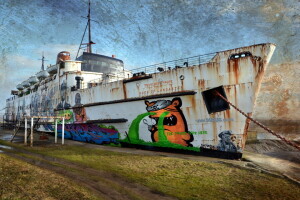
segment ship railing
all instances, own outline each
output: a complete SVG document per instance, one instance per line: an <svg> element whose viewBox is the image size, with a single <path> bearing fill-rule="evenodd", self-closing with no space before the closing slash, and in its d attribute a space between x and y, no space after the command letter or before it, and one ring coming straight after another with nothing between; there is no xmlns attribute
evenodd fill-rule
<svg viewBox="0 0 300 200"><path fill-rule="evenodd" d="M94 87L100 84L104 84L113 82L125 79L126 77L127 79L126 74L129 74L128 73L128 72L126 73L126 71L122 71L118 73L104 74L102 78L98 78L98 79L91 80L84 84L84 88L89 88Z"/></svg>
<svg viewBox="0 0 300 200"><path fill-rule="evenodd" d="M118 73L108 74L104 74L102 78L95 79L85 83L84 88L89 88L94 87L100 84L104 84L113 82L136 76L156 73L169 70L186 67L195 66L199 66L199 65L211 62L214 57L217 53L209 53L211 54L206 54L180 59L175 60L161 63L147 66L138 68L131 70L127 70L121 71Z"/></svg>
<svg viewBox="0 0 300 200"><path fill-rule="evenodd" d="M41 126L42 125L53 124L55 123L55 119L62 119L64 116L64 114L59 112L54 113L44 112L35 112L33 113L28 114L30 115L19 114L15 114L3 113L5 114L0 113L0 116L2 120L2 126L8 128L15 128L18 126L24 128L25 126L25 120L24 122L25 117L30 118L35 118L32 120L36 123L39 122ZM30 122L31 121L27 121L28 125ZM1 123L1 119L0 121Z"/></svg>
<svg viewBox="0 0 300 200"><path fill-rule="evenodd" d="M149 74L156 73L169 70L186 67L192 66L196 66L207 63L211 62L213 57L217 54L215 53L209 53L211 54L207 54L190 57L176 60L165 62L161 63L138 68L131 70L132 75L134 76L134 74Z"/></svg>
<svg viewBox="0 0 300 200"><path fill-rule="evenodd" d="M94 79L89 81L86 83L84 83L83 88L89 88L94 87L101 83L102 83L103 79L104 78L97 78L99 79Z"/></svg>
<svg viewBox="0 0 300 200"><path fill-rule="evenodd" d="M6 102L13 101L15 98L15 96L13 96L11 97L6 99Z"/></svg>
<svg viewBox="0 0 300 200"><path fill-rule="evenodd" d="M112 82L122 80L129 77L130 73L131 75L130 71L126 70L122 70L124 71L120 71L112 74L106 74L106 79L103 79L109 82Z"/></svg>
<svg viewBox="0 0 300 200"><path fill-rule="evenodd" d="M52 123L53 122L53 118L57 118L65 116L64 115L64 110L61 114L60 111L56 112L52 110L48 110L50 111L37 111L29 113L27 114L29 115L20 115L22 114L16 116L16 120L20 120L22 117L23 116L31 117L35 117L42 118L38 120L41 122L48 122ZM64 109L67 110L68 110L68 108Z"/></svg>

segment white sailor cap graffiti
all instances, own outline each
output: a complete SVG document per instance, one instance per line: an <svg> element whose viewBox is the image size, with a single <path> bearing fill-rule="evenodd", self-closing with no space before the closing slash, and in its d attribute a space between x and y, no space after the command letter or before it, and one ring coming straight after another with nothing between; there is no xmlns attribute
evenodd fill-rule
<svg viewBox="0 0 300 200"><path fill-rule="evenodd" d="M148 105L146 109L148 112L153 111L155 111L160 110L169 106L169 104L170 106L172 102L169 100L157 100L154 105L152 105L147 101L144 102Z"/></svg>
<svg viewBox="0 0 300 200"><path fill-rule="evenodd" d="M228 136L232 135L232 132L230 130L227 130L223 131L217 135L221 138L222 138L223 135L230 135Z"/></svg>

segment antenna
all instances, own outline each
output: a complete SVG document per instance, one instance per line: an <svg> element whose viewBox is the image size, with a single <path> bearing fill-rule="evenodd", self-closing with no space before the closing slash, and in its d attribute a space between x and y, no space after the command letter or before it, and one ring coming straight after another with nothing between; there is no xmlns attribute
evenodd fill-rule
<svg viewBox="0 0 300 200"><path fill-rule="evenodd" d="M96 44L91 40L91 21L96 21L94 20L93 20L89 17L91 16L90 11L91 11L90 6L91 5L90 0L89 0L88 7L88 13L87 17L88 21L86 26L85 29L84 33L82 37L81 42L79 46L78 52L77 53L76 58L77 60L80 49L86 49L86 52L91 53L92 53L92 44ZM82 43L87 29L88 27L88 43ZM85 16L84 18L86 18Z"/></svg>
<svg viewBox="0 0 300 200"><path fill-rule="evenodd" d="M41 60L42 60L42 64L41 69L42 71L46 70L44 68L44 62L49 60L45 60L44 53L43 51L42 53L42 59L38 59Z"/></svg>
<svg viewBox="0 0 300 200"><path fill-rule="evenodd" d="M89 1L89 5L88 14L87 18L88 16L88 21L89 35L88 51L90 53L92 53L92 48L91 33L91 24L90 20L91 22L90 15L90 0Z"/></svg>

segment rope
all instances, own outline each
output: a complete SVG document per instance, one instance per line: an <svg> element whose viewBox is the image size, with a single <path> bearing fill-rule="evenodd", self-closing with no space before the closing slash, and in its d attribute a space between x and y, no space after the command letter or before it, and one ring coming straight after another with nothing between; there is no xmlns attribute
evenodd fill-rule
<svg viewBox="0 0 300 200"><path fill-rule="evenodd" d="M268 132L274 135L279 138L286 143L291 146L292 146L297 149L300 150L300 146L297 145L286 139L280 135L276 133L259 122L250 117L245 113L238 108L230 102L217 91L215 91L215 94L221 98L229 104L239 112L247 118L249 119L256 124Z"/></svg>

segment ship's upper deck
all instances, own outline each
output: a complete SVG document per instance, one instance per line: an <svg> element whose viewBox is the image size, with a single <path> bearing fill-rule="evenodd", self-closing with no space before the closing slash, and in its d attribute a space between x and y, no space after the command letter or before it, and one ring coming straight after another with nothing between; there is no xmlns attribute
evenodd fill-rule
<svg viewBox="0 0 300 200"><path fill-rule="evenodd" d="M81 68L82 71L98 72L106 74L111 74L118 73L124 69L124 64L122 60L118 59L117 60L114 56L110 57L98 54L83 52L83 54L75 60L82 61Z"/></svg>
<svg viewBox="0 0 300 200"><path fill-rule="evenodd" d="M122 60L112 57L91 53L84 52L76 61L66 60L61 63L48 67L47 70L51 72L49 77L44 80L40 80L36 83L31 83L32 85L26 86L22 82L23 89L18 92L18 97L20 93L27 95L32 89L33 93L39 86L51 81L55 80L56 75L59 71L59 76L61 76L65 73L77 73L80 71L81 76L85 78L82 84L82 89L97 85L103 83L107 83L122 80L127 81L135 80L154 73L159 73L170 70L194 66L198 66L207 63L230 59L238 59L243 57L252 56L251 52L255 53L259 48L263 48L268 44L259 44L250 46L207 54L190 57L161 63L138 68L129 71L124 69L124 64ZM12 101L15 99L10 97L7 101Z"/></svg>

